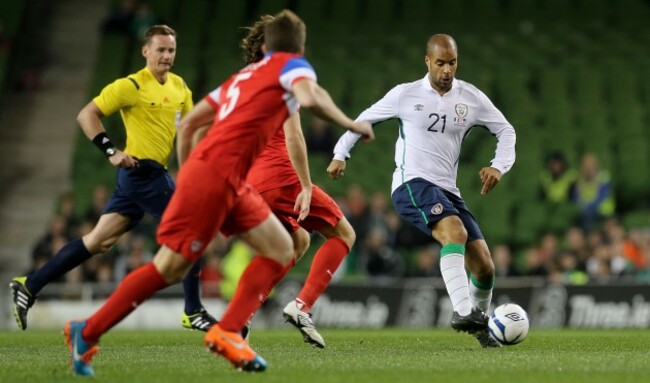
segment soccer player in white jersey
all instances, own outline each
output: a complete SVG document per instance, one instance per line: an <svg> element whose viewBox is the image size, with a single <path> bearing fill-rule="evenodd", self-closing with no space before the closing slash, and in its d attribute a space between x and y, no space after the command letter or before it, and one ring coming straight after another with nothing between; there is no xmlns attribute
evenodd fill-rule
<svg viewBox="0 0 650 383"><path fill-rule="evenodd" d="M487 244L475 219L465 204L456 185L459 156L463 139L473 126L485 126L497 139L496 154L490 165L482 168L479 173L482 183L481 195L489 193L514 163L516 135L512 126L484 93L471 84L455 78L458 62L456 41L450 35L436 34L428 40L425 62L429 72L424 78L413 82L397 85L380 100L364 111L356 120L375 124L391 119L399 119L399 136L396 143L395 156L396 167L392 184L392 197L394 205L401 217L442 244L440 266L443 278L454 309L451 325L454 329L474 334L484 348L501 346L488 334L486 313L490 304L494 282L494 266ZM334 149L334 158L326 171L335 179L342 176L351 150L360 136L347 132L339 140ZM465 266L472 272L468 281Z"/></svg>

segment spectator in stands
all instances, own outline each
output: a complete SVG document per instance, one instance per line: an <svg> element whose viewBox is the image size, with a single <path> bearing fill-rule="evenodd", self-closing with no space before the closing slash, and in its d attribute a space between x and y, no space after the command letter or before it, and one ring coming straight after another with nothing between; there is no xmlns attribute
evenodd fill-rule
<svg viewBox="0 0 650 383"><path fill-rule="evenodd" d="M645 269L648 265L648 255L650 252L650 244L648 238L647 232L639 228L631 228L628 232L627 239L624 245L624 254L627 260L638 270Z"/></svg>
<svg viewBox="0 0 650 383"><path fill-rule="evenodd" d="M115 262L114 269L114 278L116 281L120 281L129 273L150 261L153 257L153 253L147 249L145 240L142 236L132 235L128 243L128 248L127 252L119 255Z"/></svg>
<svg viewBox="0 0 650 383"><path fill-rule="evenodd" d="M221 296L225 299L229 301L233 298L239 281L241 276L255 255L249 246L244 242L240 240L235 240L230 247L228 253L226 253L221 262L221 271L223 278L220 285Z"/></svg>
<svg viewBox="0 0 650 383"><path fill-rule="evenodd" d="M540 260L543 264L547 264L560 252L559 241L557 235L550 233L545 233L540 240L539 248L538 246L537 250Z"/></svg>
<svg viewBox="0 0 650 383"><path fill-rule="evenodd" d="M634 234L635 242L631 241L633 230L628 234L617 218L613 217L605 220L602 226L602 231L604 234L604 243L608 244L612 246L611 252L613 256L620 256L622 257L621 261L629 262L629 266L633 267L635 262L641 262L644 257L639 254L645 246L638 233L638 229ZM613 266L612 268L615 273L622 271L622 267Z"/></svg>
<svg viewBox="0 0 650 383"><path fill-rule="evenodd" d="M428 245L420 248L416 250L415 255L414 263L412 268L407 275L410 277L441 277L441 274L439 264L439 258L440 248L436 245Z"/></svg>
<svg viewBox="0 0 650 383"><path fill-rule="evenodd" d="M565 234L565 242L564 249L574 255L577 263L576 268L583 271L586 271L586 262L590 255L590 253L585 236L584 231L579 227L570 227Z"/></svg>
<svg viewBox="0 0 650 383"><path fill-rule="evenodd" d="M78 300L82 297L82 293L83 289L80 288L80 285L83 281L83 272L81 264L80 266L74 268L64 275L64 284L59 296L63 299Z"/></svg>
<svg viewBox="0 0 650 383"><path fill-rule="evenodd" d="M425 246L434 242L434 240L412 225L408 224L405 224L404 220L396 213L390 212L388 220L389 226L395 230L394 241L390 243L397 248L411 248Z"/></svg>
<svg viewBox="0 0 650 383"><path fill-rule="evenodd" d="M102 33L115 33L127 35L131 32L130 28L138 6L138 2L135 0L122 0L119 7L111 11L102 22L101 29Z"/></svg>
<svg viewBox="0 0 650 383"><path fill-rule="evenodd" d="M66 219L60 215L56 215L51 219L46 232L37 242L34 246L32 252L32 270L36 270L38 269L56 254L55 249L58 248L61 241L66 242L68 241L66 226Z"/></svg>
<svg viewBox="0 0 650 383"><path fill-rule="evenodd" d="M84 215L84 219L91 222L96 223L99 219L103 213L103 211L109 199L110 194L108 189L106 185L100 184L94 186L92 192L92 198L91 205L87 209Z"/></svg>
<svg viewBox="0 0 650 383"><path fill-rule="evenodd" d="M566 251L564 252L558 253L552 261L551 271L549 274L549 278L552 282L565 284L578 285L582 285L588 282L589 276L583 271L578 269L578 261L576 255Z"/></svg>
<svg viewBox="0 0 650 383"><path fill-rule="evenodd" d="M386 243L386 234L384 230L380 228L372 228L369 232L363 247L360 252L360 260L363 270L369 275L376 278L381 277L400 277L404 275L404 261L401 256Z"/></svg>
<svg viewBox="0 0 650 383"><path fill-rule="evenodd" d="M357 184L353 184L347 189L345 202L341 207L347 219L356 232L356 241L352 249L358 251L359 247L363 244L367 235L370 225L370 212L367 199L365 192L361 186Z"/></svg>
<svg viewBox="0 0 650 383"><path fill-rule="evenodd" d="M371 196L368 211L368 221L369 229L378 228L383 230L387 233L387 224L386 220L387 206L387 199L385 193L379 191L375 191Z"/></svg>
<svg viewBox="0 0 650 383"><path fill-rule="evenodd" d="M610 261L610 247L604 245L595 248L590 258L587 260L586 267L587 272L591 279L600 282L609 282L612 276L611 274Z"/></svg>
<svg viewBox="0 0 650 383"><path fill-rule="evenodd" d="M331 155L333 149L338 137L332 125L327 122L326 121L314 116L312 118L311 123L305 133L305 140L310 153L318 153L327 156Z"/></svg>
<svg viewBox="0 0 650 383"><path fill-rule="evenodd" d="M502 277L519 276L520 274L513 262L511 251L507 245L503 244L500 244L493 247L492 252L493 261L495 266L495 275L498 277Z"/></svg>
<svg viewBox="0 0 650 383"><path fill-rule="evenodd" d="M545 163L547 164L540 177L540 191L541 199L552 204L559 204L569 202L578 174L576 170L571 168L563 153L556 151L552 151L547 157Z"/></svg>
<svg viewBox="0 0 650 383"><path fill-rule="evenodd" d="M137 5L135 12L131 21L130 27L130 31L133 37L138 40L145 35L146 31L152 26L163 22L159 18L153 11L152 7L148 2L144 1L140 1Z"/></svg>
<svg viewBox="0 0 650 383"><path fill-rule="evenodd" d="M204 256L204 264L202 268L200 277L202 289L202 296L207 297L221 297L220 284L224 277L221 266L222 260L229 251L232 241L227 239L221 235L217 235L206 249Z"/></svg>
<svg viewBox="0 0 650 383"><path fill-rule="evenodd" d="M524 275L533 276L545 276L549 275L550 269L551 260L544 258L543 253L539 251L538 247L530 247L524 250L525 264L523 272Z"/></svg>
<svg viewBox="0 0 650 383"><path fill-rule="evenodd" d="M58 205L58 214L63 217L65 221L66 231L66 236L69 238L73 238L79 236L79 226L81 225L81 221L80 217L76 214L76 204L73 193L67 192L59 196Z"/></svg>
<svg viewBox="0 0 650 383"><path fill-rule="evenodd" d="M115 282L114 273L113 263L108 260L101 260L98 266L97 271L96 277L95 281L99 283L108 283Z"/></svg>
<svg viewBox="0 0 650 383"><path fill-rule="evenodd" d="M582 227L587 231L591 230L605 219L614 215L616 207L613 188L609 173L605 170L601 170L596 156L591 153L587 153L582 158L579 175L572 195L572 199L580 209Z"/></svg>

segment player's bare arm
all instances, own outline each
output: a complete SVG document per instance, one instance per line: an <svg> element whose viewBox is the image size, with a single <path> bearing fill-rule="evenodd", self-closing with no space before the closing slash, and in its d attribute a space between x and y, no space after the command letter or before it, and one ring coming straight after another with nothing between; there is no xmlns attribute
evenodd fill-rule
<svg viewBox="0 0 650 383"><path fill-rule="evenodd" d="M94 142L99 141L99 143L108 142L103 151L112 165L118 167L123 167L128 168L137 166L137 162L134 158L118 149L108 140L105 129L101 121L103 114L95 102L91 101L80 111L77 117L77 121L87 138ZM101 137L106 137L105 141Z"/></svg>
<svg viewBox="0 0 650 383"><path fill-rule="evenodd" d="M192 136L192 148L194 148L206 135L212 124L207 124L197 129L197 130Z"/></svg>
<svg viewBox="0 0 650 383"><path fill-rule="evenodd" d="M482 187L481 194L484 195L488 194L497 184L501 180L502 174L498 169L491 167L484 167L479 171L479 175L481 179L482 183Z"/></svg>
<svg viewBox="0 0 650 383"><path fill-rule="evenodd" d="M328 92L313 81L308 79L304 79L294 83L291 90L302 107L310 110L317 116L325 120L336 124L355 133L362 135L368 141L374 139L374 133L370 124L364 121L355 122L347 116L336 106Z"/></svg>
<svg viewBox="0 0 650 383"><path fill-rule="evenodd" d="M177 128L177 154L179 166L183 164L187 158L193 146L197 141L192 138L198 130L211 123L214 119L214 109L206 100L201 100L187 115L182 118Z"/></svg>
<svg viewBox="0 0 650 383"><path fill-rule="evenodd" d="M299 212L298 222L304 220L309 214L312 195L312 184L309 170L306 144L301 126L299 113L293 113L285 122L283 126L285 134L285 141L290 160L299 178L302 189L296 199L294 207L294 211Z"/></svg>

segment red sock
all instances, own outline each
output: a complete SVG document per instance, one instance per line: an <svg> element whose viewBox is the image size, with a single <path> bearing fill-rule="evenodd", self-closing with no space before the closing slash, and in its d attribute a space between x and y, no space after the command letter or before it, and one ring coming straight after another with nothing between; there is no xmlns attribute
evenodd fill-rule
<svg viewBox="0 0 650 383"><path fill-rule="evenodd" d="M337 237L334 237L327 240L318 250L314 256L310 270L304 285L297 298L304 302L304 307L303 311L309 312L315 302L325 290L331 280L334 273L338 268L345 257L349 252L349 248L343 240Z"/></svg>
<svg viewBox="0 0 650 383"><path fill-rule="evenodd" d="M151 261L135 270L127 275L99 310L88 319L82 335L85 340L91 343L96 343L99 339L99 337L109 330L136 309L136 307L156 292L168 286L161 275Z"/></svg>
<svg viewBox="0 0 650 383"><path fill-rule="evenodd" d="M265 292L273 287L272 282L278 282L286 267L274 260L263 256L255 256L241 276L234 295L219 323L219 325L223 330L237 332L243 328L247 321L258 309L266 297Z"/></svg>
<svg viewBox="0 0 650 383"><path fill-rule="evenodd" d="M296 262L293 258L290 263L285 267L281 274L278 275L276 279L272 281L272 282L267 288L264 294L264 298L263 302L266 301L266 300L277 283L284 278L289 271L295 266Z"/></svg>

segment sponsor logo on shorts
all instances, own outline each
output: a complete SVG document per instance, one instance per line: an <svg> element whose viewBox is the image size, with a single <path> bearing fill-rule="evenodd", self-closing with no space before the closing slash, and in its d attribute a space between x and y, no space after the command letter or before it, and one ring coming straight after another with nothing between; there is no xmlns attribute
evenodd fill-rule
<svg viewBox="0 0 650 383"><path fill-rule="evenodd" d="M444 209L442 204L441 203L437 203L432 207L431 212L432 214L437 215L441 214L442 213Z"/></svg>
<svg viewBox="0 0 650 383"><path fill-rule="evenodd" d="M190 250L193 252L197 252L202 249L203 243L203 242L199 240L193 240L190 246Z"/></svg>

